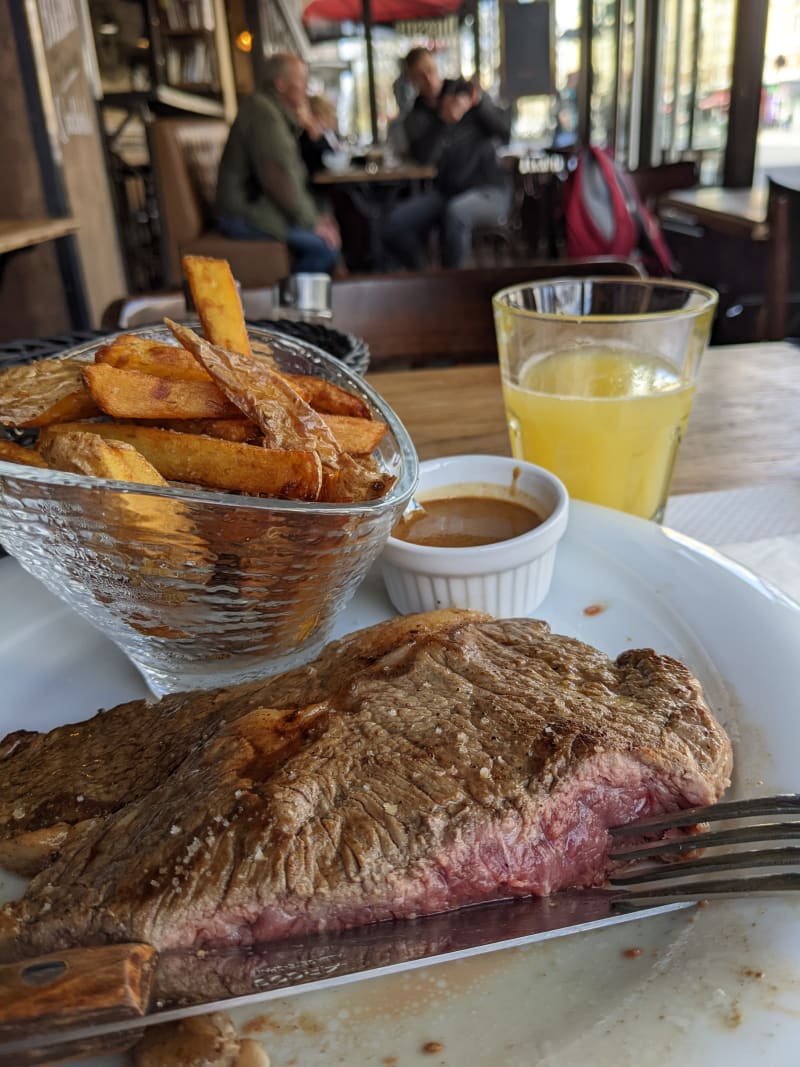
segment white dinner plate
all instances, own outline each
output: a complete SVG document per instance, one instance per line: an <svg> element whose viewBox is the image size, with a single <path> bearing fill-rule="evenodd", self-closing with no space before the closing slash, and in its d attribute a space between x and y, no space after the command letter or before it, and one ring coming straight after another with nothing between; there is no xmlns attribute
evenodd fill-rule
<svg viewBox="0 0 800 1067"><path fill-rule="evenodd" d="M781 1065L795 1062L800 1029L800 901L788 897L711 904L614 927L283 1000L233 1014L238 1027L262 1038L274 1067L332 1065L484 1065L568 1067L585 1064L687 1067ZM733 737L736 759L733 793L747 795L800 790L800 606L716 552L650 523L589 505L574 503L567 534L560 548L551 593L537 614L559 631L587 641L614 656L629 647L650 646L683 660L702 680L710 704ZM0 735L17 728L46 729L146 693L143 682L121 652L7 559L0 562ZM386 618L392 613L377 571L370 575L337 627L337 635ZM6 877L0 888L7 898L15 883Z"/></svg>

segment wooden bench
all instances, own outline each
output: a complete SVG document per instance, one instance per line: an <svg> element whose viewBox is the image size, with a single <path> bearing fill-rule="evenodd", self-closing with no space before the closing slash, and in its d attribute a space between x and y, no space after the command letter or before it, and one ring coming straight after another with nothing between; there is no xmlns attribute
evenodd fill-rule
<svg viewBox="0 0 800 1067"><path fill-rule="evenodd" d="M150 130L150 142L162 233L162 249L165 285L178 288L184 283L180 257L188 253L229 259L234 275L243 287L270 286L290 273L289 251L283 243L270 240L233 240L220 233L213 223L213 202L219 163L228 135L228 126L223 120L186 118L163 118L154 122Z"/></svg>

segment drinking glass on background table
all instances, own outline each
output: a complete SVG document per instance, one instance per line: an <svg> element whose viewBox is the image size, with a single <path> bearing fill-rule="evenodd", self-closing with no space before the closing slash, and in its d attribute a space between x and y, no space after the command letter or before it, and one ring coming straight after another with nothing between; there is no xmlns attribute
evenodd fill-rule
<svg viewBox="0 0 800 1067"><path fill-rule="evenodd" d="M701 356L707 344L717 300L715 291L693 283L629 278L557 278L513 287L495 293L493 304L505 405L513 455L551 470L566 484L571 496L660 521L663 514L677 450L689 418Z"/></svg>

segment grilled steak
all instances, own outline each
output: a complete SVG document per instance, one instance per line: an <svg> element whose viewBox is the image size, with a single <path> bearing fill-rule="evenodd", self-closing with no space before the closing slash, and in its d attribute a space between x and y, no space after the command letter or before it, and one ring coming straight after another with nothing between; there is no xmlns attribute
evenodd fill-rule
<svg viewBox="0 0 800 1067"><path fill-rule="evenodd" d="M473 613L449 611L397 619L336 641L312 664L274 679L227 690L130 703L50 734L13 734L0 749L0 827L7 842L61 827L64 835L22 900L2 909L7 957L109 941L144 940L159 948L251 943L312 931L430 913L496 897L550 893L562 887L598 884L607 875L607 828L649 813L715 802L729 783L731 743L702 700L699 683L682 664L648 650L626 651L614 662L585 643L551 634L546 624L525 619L497 621Z"/></svg>

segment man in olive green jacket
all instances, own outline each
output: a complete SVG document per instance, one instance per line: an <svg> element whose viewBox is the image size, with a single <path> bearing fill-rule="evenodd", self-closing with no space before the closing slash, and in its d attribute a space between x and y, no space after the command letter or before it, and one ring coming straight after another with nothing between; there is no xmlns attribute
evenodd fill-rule
<svg viewBox="0 0 800 1067"><path fill-rule="evenodd" d="M270 237L286 243L290 251L293 271L331 273L339 255L340 239L336 223L331 217L320 214L307 187L308 174L301 156L298 140L302 128L310 129L313 124L307 101L307 69L300 57L287 54L275 54L266 60L260 88L242 103L229 135L219 168L216 203L220 229L227 237L246 239Z"/></svg>

